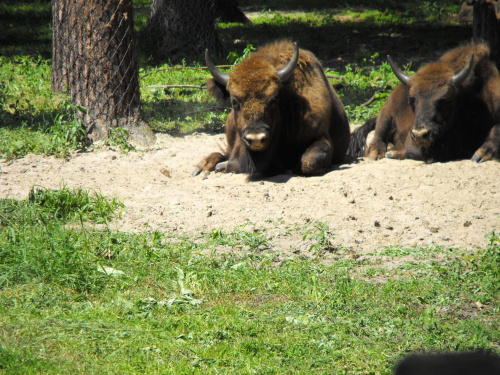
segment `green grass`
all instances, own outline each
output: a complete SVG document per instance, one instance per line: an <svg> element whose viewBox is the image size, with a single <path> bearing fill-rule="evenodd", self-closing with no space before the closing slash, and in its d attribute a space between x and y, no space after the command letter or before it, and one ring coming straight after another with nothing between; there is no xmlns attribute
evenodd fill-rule
<svg viewBox="0 0 500 375"><path fill-rule="evenodd" d="M71 191L63 187L60 191L34 190L31 198L23 201L1 200L0 261L0 369L10 373L137 373L246 374L331 373L390 374L393 364L409 351L482 349L500 351L500 329L497 323L500 318L500 240L497 234L490 233L490 245L476 253L450 253L438 266L416 274L405 271L419 270L408 265L395 276L382 279L376 264L348 259L327 266L318 261L291 258L277 264L273 261L275 249L263 232L247 230L245 225L228 232L217 230L194 237L155 232L134 234L95 228L96 217L90 214L73 214L78 211L107 213L112 217L121 208L114 200L80 190ZM304 236L316 234L318 242L328 236L329 229L320 223L304 229ZM383 256L404 256L407 252L386 251ZM427 253L426 247L409 251ZM242 251L221 251L222 246Z"/></svg>
<svg viewBox="0 0 500 375"><path fill-rule="evenodd" d="M63 95L51 92L50 85L51 68L50 62L39 57L21 56L10 57L0 56L0 156L10 159L33 153L68 157L72 150L85 148L89 142L85 131L75 115L79 109L67 101Z"/></svg>
<svg viewBox="0 0 500 375"><path fill-rule="evenodd" d="M27 55L36 56L40 55L48 59L51 55L51 2L46 0L3 0L0 4L0 29L2 32L0 36L0 56L4 55L6 56Z"/></svg>
<svg viewBox="0 0 500 375"><path fill-rule="evenodd" d="M144 78L140 80L142 106L145 121L155 130L168 131L174 134L184 134L195 131L220 132L223 128L227 114L226 109L230 109L227 104L217 104L209 95L205 89L179 88L166 89L162 88L149 88L150 85L191 85L200 86L205 85L211 74L204 70L187 68L183 69L167 69L173 67L165 63L157 68L151 67L141 69L139 75ZM200 67L198 63L194 68Z"/></svg>
<svg viewBox="0 0 500 375"><path fill-rule="evenodd" d="M387 247L361 260L338 256L332 265L322 264L320 255L330 250L335 233L320 222L288 230L309 246L311 258L283 257L266 232L244 223L230 231L216 228L205 233L185 234L163 233L129 233L112 230L106 226L125 209L119 201L85 189L47 189L35 186L26 200L0 199L0 373L17 374L43 373L254 374L391 374L393 364L409 351L485 349L500 352L500 240L497 232L489 234L490 245L478 252L436 246L421 248ZM328 73L341 77L330 81L345 85L339 92L351 122L358 123L376 114L389 92L397 83L384 59L387 53L394 54L399 64L413 70L438 49L443 50L470 36L470 30L449 18L458 5L449 1L419 2L369 1L297 1L249 2L240 0L240 6L264 6L251 25L219 24L219 33L228 50L224 65L243 55L248 45L259 46L271 39L288 36L314 52L322 61ZM8 160L32 153L70 157L74 150L88 148L88 139L75 115L80 109L69 104L65 96L50 91L50 1L7 1L0 6L0 62L0 156ZM147 87L156 84L202 85L210 75L204 70L187 68L204 66L202 59L184 62L184 69L171 69L169 64L151 65L147 51L142 51L140 78L143 117L153 129L174 134L222 131L227 111L202 89L167 89ZM116 130L105 143L130 151L124 130ZM147 0L134 2L143 8L136 14L138 32L145 24ZM361 107L375 92L378 98L369 106Z"/></svg>

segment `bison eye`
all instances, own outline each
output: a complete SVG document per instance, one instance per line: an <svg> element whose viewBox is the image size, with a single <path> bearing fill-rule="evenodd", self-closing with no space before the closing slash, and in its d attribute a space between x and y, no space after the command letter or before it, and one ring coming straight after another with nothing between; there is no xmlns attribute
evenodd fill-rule
<svg viewBox="0 0 500 375"><path fill-rule="evenodd" d="M445 111L449 109L451 105L451 101L448 99L440 99L439 101L438 99L437 106L439 110L441 110Z"/></svg>
<svg viewBox="0 0 500 375"><path fill-rule="evenodd" d="M240 108L240 104L237 100L233 99L232 98L231 103L232 107L236 110L239 110Z"/></svg>

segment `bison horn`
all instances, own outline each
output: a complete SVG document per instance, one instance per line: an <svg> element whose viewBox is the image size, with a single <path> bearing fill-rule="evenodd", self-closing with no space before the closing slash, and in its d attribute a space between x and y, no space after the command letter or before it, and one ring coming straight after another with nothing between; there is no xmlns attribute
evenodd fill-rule
<svg viewBox="0 0 500 375"><path fill-rule="evenodd" d="M387 55L387 59L393 71L396 76L404 85L408 85L408 82L410 78L410 76L405 74L402 70L398 68L389 55Z"/></svg>
<svg viewBox="0 0 500 375"><path fill-rule="evenodd" d="M280 79L280 81L285 81L289 78L290 78L295 69L296 68L299 56L299 50L297 42L295 42L294 45L294 52L290 60L286 66L277 72L277 74Z"/></svg>
<svg viewBox="0 0 500 375"><path fill-rule="evenodd" d="M210 57L209 51L210 50L206 49L205 54L205 59L207 66L208 69L211 74L216 81L225 86L227 86L229 79L229 75L225 73L220 72L216 67L212 61Z"/></svg>
<svg viewBox="0 0 500 375"><path fill-rule="evenodd" d="M474 54L472 53L471 53L468 64L466 66L463 70L456 74L452 76L452 84L457 85L459 85L464 82L471 72L474 58Z"/></svg>

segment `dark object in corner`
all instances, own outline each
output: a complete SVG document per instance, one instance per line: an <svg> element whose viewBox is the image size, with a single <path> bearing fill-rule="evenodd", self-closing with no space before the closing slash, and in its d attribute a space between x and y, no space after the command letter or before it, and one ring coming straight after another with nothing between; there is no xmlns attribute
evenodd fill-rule
<svg viewBox="0 0 500 375"><path fill-rule="evenodd" d="M479 351L477 352L436 353L432 354L416 354L410 355L401 360L396 366L394 370L394 375L500 375L500 356L493 353Z"/></svg>

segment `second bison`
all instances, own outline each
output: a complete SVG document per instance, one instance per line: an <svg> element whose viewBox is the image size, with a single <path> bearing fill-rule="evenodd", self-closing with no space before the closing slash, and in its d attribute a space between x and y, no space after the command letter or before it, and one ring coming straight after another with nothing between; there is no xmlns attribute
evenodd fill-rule
<svg viewBox="0 0 500 375"><path fill-rule="evenodd" d="M376 120L375 136L364 155L372 159L389 158L422 160L428 163L457 159L470 158L475 162L486 161L499 156L500 142L500 75L494 63L490 60L489 49L486 45L470 43L447 52L437 62L424 65L415 74L408 76L397 67L388 56L389 63L401 83L389 96ZM365 126L372 126L375 122L369 121ZM393 144L392 148L388 149L388 144Z"/></svg>
<svg viewBox="0 0 500 375"><path fill-rule="evenodd" d="M228 116L226 124L226 134L227 148L224 153L212 153L200 162L193 173L194 176L202 171L222 170L229 172L268 175L274 175L290 170L296 173L306 175L320 175L326 173L331 167L332 163L342 163L349 143L350 133L347 117L343 106L335 91L324 75L321 64L311 52L300 49L291 41L279 41L264 46L246 58L228 74L220 72L213 64L207 50L206 63L213 77L208 83L209 91L218 98L230 95L232 110Z"/></svg>

